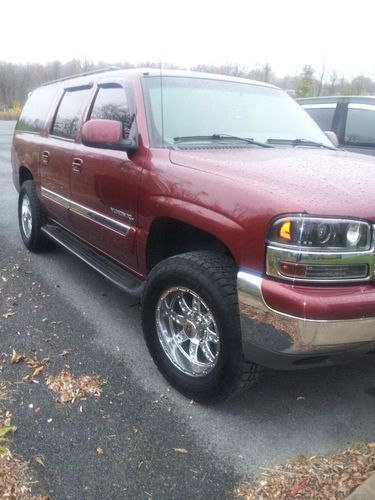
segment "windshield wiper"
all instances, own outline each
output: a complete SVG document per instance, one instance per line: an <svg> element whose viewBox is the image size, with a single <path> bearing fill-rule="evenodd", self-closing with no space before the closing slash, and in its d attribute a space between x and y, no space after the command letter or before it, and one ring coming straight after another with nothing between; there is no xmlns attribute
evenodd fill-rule
<svg viewBox="0 0 375 500"><path fill-rule="evenodd" d="M272 138L267 140L267 143L272 144L289 144L295 146L303 145L310 146L319 147L331 150L335 150L337 149L333 146L331 147L323 143L301 138L291 139L272 139Z"/></svg>
<svg viewBox="0 0 375 500"><path fill-rule="evenodd" d="M245 138L233 135L227 134L214 134L210 135L202 135L188 136L174 137L174 142L177 143L189 142L212 141L216 141L231 140L240 141L266 148L272 148L273 146L264 142L258 141L251 138Z"/></svg>

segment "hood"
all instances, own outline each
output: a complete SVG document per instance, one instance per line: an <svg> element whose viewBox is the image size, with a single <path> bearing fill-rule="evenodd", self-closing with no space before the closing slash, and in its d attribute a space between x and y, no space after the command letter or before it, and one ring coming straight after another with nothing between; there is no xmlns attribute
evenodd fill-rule
<svg viewBox="0 0 375 500"><path fill-rule="evenodd" d="M250 192L262 193L269 199L274 199L277 205L284 208L284 212L299 211L317 215L352 216L375 221L375 158L343 151L335 151L303 147L290 148L258 149L259 148L236 149L171 150L170 159L174 164L202 171L228 179L228 185L239 184L243 190L247 185Z"/></svg>

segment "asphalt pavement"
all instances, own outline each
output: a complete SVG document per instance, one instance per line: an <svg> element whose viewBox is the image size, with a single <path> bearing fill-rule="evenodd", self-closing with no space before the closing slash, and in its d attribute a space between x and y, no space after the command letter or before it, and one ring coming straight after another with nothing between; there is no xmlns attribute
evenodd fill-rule
<svg viewBox="0 0 375 500"><path fill-rule="evenodd" d="M300 454L314 454L334 451L357 442L375 441L375 358L350 365L294 372L266 371L257 385L237 399L208 407L192 403L170 388L153 364L142 337L139 306L108 282L73 256L59 249L40 254L30 254L22 245L17 223L17 193L12 184L10 161L10 145L14 122L0 122L0 352L10 356L13 350L51 359L36 383L18 383L29 370L23 364L15 365L6 362L0 376L13 384L12 402L6 403L18 428L12 447L17 454L29 462L32 473L38 484L34 487L54 498L158 498L230 498L239 479L260 474L263 467L269 467ZM45 383L45 376L58 374L67 363L76 374L97 374L107 381L101 398L64 405L55 402ZM11 307L15 314L7 319L1 316L15 302ZM42 455L44 466L34 460ZM97 454L97 447L104 449L104 455ZM66 350L70 355L60 356Z"/></svg>

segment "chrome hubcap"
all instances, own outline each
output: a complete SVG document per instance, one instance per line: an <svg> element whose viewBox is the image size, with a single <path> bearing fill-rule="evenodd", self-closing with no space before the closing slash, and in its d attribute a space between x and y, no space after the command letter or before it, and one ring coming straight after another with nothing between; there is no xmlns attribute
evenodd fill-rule
<svg viewBox="0 0 375 500"><path fill-rule="evenodd" d="M26 238L30 238L32 230L32 216L30 202L28 195L24 195L22 202L21 213L22 227L24 234Z"/></svg>
<svg viewBox="0 0 375 500"><path fill-rule="evenodd" d="M212 371L218 360L220 349L220 340L216 323L213 315L207 305L198 294L188 288L174 287L166 291L159 300L156 311L156 323L159 340L166 354L172 363L183 373L193 376L203 376Z"/></svg>

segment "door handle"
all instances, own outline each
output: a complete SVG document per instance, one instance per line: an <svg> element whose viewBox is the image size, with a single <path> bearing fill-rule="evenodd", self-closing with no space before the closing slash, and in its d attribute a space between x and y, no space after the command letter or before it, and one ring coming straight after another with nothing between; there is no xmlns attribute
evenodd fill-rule
<svg viewBox="0 0 375 500"><path fill-rule="evenodd" d="M42 163L44 164L48 164L49 162L49 155L50 157L49 151L45 151L43 152L42 153Z"/></svg>
<svg viewBox="0 0 375 500"><path fill-rule="evenodd" d="M83 161L81 158L73 158L72 163L72 170L75 172L81 172Z"/></svg>

